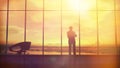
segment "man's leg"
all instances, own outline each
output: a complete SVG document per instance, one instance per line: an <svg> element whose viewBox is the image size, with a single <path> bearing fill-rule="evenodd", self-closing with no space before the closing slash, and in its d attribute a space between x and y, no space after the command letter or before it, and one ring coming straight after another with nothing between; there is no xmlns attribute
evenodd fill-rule
<svg viewBox="0 0 120 68"><path fill-rule="evenodd" d="M73 46L73 55L76 55L76 46L74 41Z"/></svg>
<svg viewBox="0 0 120 68"><path fill-rule="evenodd" d="M69 43L69 55L71 55L71 43Z"/></svg>

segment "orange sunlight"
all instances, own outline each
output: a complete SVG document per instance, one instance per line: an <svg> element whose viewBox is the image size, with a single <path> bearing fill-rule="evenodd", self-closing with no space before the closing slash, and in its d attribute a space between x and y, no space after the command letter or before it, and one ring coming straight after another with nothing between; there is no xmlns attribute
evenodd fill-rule
<svg viewBox="0 0 120 68"><path fill-rule="evenodd" d="M62 35L63 39L62 37L63 46L68 46L68 43L66 33L68 31L68 27L72 25L74 30L77 34L77 39L76 37L77 45L78 47L78 43L81 42L81 45L84 46L92 46L90 45L96 46L97 44L97 23L98 21L99 29L99 41L100 45L115 45L115 25L114 11L98 11L98 13L97 15L96 8L96 0L63 0L62 7L62 28L63 30ZM60 28L61 22L61 14L60 10L61 6L60 0L45 0L44 7L44 24L45 24L44 28L45 32L44 38L45 45L52 46L60 46L61 40L61 26ZM32 42L32 44L42 45L42 34L43 16L43 0L28 0L27 9L28 10L41 10L39 11L28 11L27 14L27 40ZM9 20L9 28L8 33L9 31L8 39L9 43L14 43L18 42L23 41L24 37L24 17L25 19L24 11L10 11ZM106 0L108 1L100 0L99 0L98 7L99 10L112 10L114 6L112 3L112 1ZM13 0L11 0L10 5L10 10L16 10L14 9L24 10L24 0L19 0L20 2ZM3 36L3 39L1 40L0 41L5 42L5 31L6 19L5 12L0 12L0 16L2 16L0 20L4 20L2 21L0 21L1 24L1 22L3 23L2 27L0 27L2 31L0 35ZM119 11L116 15L116 22L118 27L120 26L119 22L120 22L119 18L120 16ZM79 30L78 28L80 22L80 42L78 38L79 36ZM118 28L117 27L118 31L117 36L119 37L120 32L119 31L120 29ZM118 38L118 42L120 45L120 42ZM5 9L5 7L3 4L3 8ZM63 11L66 10L68 11ZM21 5L22 3L22 7ZM109 20L108 18L109 16ZM51 11L48 11L49 10ZM80 11L80 14L79 13ZM80 19L79 17L80 16ZM2 30L3 29L5 30ZM13 38L14 37L16 38Z"/></svg>
<svg viewBox="0 0 120 68"><path fill-rule="evenodd" d="M95 5L94 1L82 0L66 0L69 2L67 2L69 7L67 8L72 8L72 10L84 12L91 9L94 4L95 7Z"/></svg>

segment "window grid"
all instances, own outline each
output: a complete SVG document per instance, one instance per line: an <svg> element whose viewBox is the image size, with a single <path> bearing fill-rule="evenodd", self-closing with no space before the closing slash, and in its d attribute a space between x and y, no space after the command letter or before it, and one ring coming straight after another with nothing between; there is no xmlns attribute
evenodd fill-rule
<svg viewBox="0 0 120 68"><path fill-rule="evenodd" d="M79 34L78 32L79 36L78 34L79 40L79 55L81 55L81 51L80 40L80 11L79 12L79 18L78 16L79 20L79 27L78 25L79 29L78 28L79 32Z"/></svg>
<svg viewBox="0 0 120 68"><path fill-rule="evenodd" d="M9 0L7 0L7 13L6 26L6 46L5 50L6 48L5 52L7 55L8 45L8 32L9 20Z"/></svg>
<svg viewBox="0 0 120 68"><path fill-rule="evenodd" d="M24 41L26 41L26 32L27 28L26 30L27 23L27 19L26 21L27 15L27 11L42 11L43 13L43 23L42 28L43 26L42 33L42 55L44 55L44 33L45 35L44 30L44 22L45 24L44 19L44 11L61 11L61 37L60 35L61 39L61 56L62 54L62 44L63 46L62 38L63 40L62 35L62 31L63 33L62 28L62 12L65 11L73 11L71 10L62 10L62 0L61 1L61 9L59 10L45 10L44 8L44 4L45 6L44 0L43 1L43 10L27 10L27 0L25 0L25 10L9 10L9 0L7 0L7 10L0 10L1 11L7 11L7 15L6 26L6 49L5 53L7 54L8 46L8 36L9 22L9 11L25 11L25 15L24 28ZM96 0L96 10L87 10L90 11L96 11L97 23L96 27L97 25L97 55L99 55L99 29L98 16L98 12L101 11L114 11L114 21L115 19L114 23L115 27L114 25L115 29L115 43L117 49L118 45L117 42L118 44L117 39L117 29L116 24L117 26L116 19L116 11L120 11L120 10L116 10L116 0L114 0L114 10L98 10L98 2L97 1L99 0ZM78 25L79 29L79 55L81 55L81 51L80 47L81 49L80 42L80 12L79 15L79 27Z"/></svg>
<svg viewBox="0 0 120 68"><path fill-rule="evenodd" d="M96 27L97 25L97 55L99 55L99 29L98 16L98 0L96 0L96 12L97 22Z"/></svg>
<svg viewBox="0 0 120 68"><path fill-rule="evenodd" d="M61 12L61 56L62 54L62 0L61 1L61 8L60 6Z"/></svg>
<svg viewBox="0 0 120 68"><path fill-rule="evenodd" d="M26 21L27 17L27 10L26 12L27 8L27 0L25 0L25 14L24 27L24 41L26 41L26 32L27 20Z"/></svg>
<svg viewBox="0 0 120 68"><path fill-rule="evenodd" d="M42 41L43 41L42 44L42 55L44 55L44 33L45 35L44 30L44 3L45 5L44 0L43 1L43 26L42 24L43 29L43 33L42 36L43 34L42 38L43 36Z"/></svg>
<svg viewBox="0 0 120 68"><path fill-rule="evenodd" d="M116 0L114 0L114 22L115 20L114 25L115 29L114 27L115 31L114 29L115 33L115 40L116 52L118 52L118 48L117 39L117 28L116 24L117 26L116 19Z"/></svg>

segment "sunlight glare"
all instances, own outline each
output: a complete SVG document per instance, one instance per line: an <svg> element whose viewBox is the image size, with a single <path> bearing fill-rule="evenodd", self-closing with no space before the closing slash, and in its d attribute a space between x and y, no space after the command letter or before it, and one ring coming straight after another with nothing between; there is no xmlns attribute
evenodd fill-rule
<svg viewBox="0 0 120 68"><path fill-rule="evenodd" d="M80 11L85 11L90 9L91 3L86 2L88 1L82 0L68 0L68 5L71 7L68 7L73 9L71 10Z"/></svg>

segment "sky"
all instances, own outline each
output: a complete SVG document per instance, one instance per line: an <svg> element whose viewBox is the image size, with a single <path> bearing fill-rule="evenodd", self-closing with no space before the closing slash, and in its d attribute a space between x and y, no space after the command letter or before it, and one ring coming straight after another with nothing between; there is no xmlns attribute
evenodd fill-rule
<svg viewBox="0 0 120 68"><path fill-rule="evenodd" d="M66 34L67 31L69 26L73 26L73 30L75 31L77 35L76 39L77 43L77 47L78 46L79 40L79 21L80 23L80 42L82 46L96 46L97 44L97 22L98 20L99 27L99 43L101 46L104 45L115 45L115 21L116 21L117 37L117 41L119 45L120 43L120 19L119 21L120 15L120 11L117 11L115 12L111 10L120 10L120 4L119 0L116 0L116 5L114 8L114 0L98 0L98 12L96 12L96 0L63 0L62 5L62 30L63 30L62 34L62 38L63 46L67 46L68 44L67 45L68 42ZM45 0L44 7L44 27L45 31L44 36L44 42L46 46L60 46L61 40L61 10L61 0ZM42 34L43 16L43 12L41 11L27 11L27 35L26 37L27 41L31 41L33 45L36 45L41 46L42 44L42 39L43 35ZM24 20L25 18L24 11L10 11L9 18L8 43L11 44L24 41ZM0 11L0 37L3 39L0 39L0 43L5 43L6 37L6 11ZM41 0L27 0L27 10L43 10L43 1ZM26 9L24 8L25 4L24 5L24 0L10 0L10 10L22 10ZM0 0L0 10L6 10L6 0ZM58 10L56 11L49 11L51 10ZM113 17L115 16L116 14L116 17Z"/></svg>

